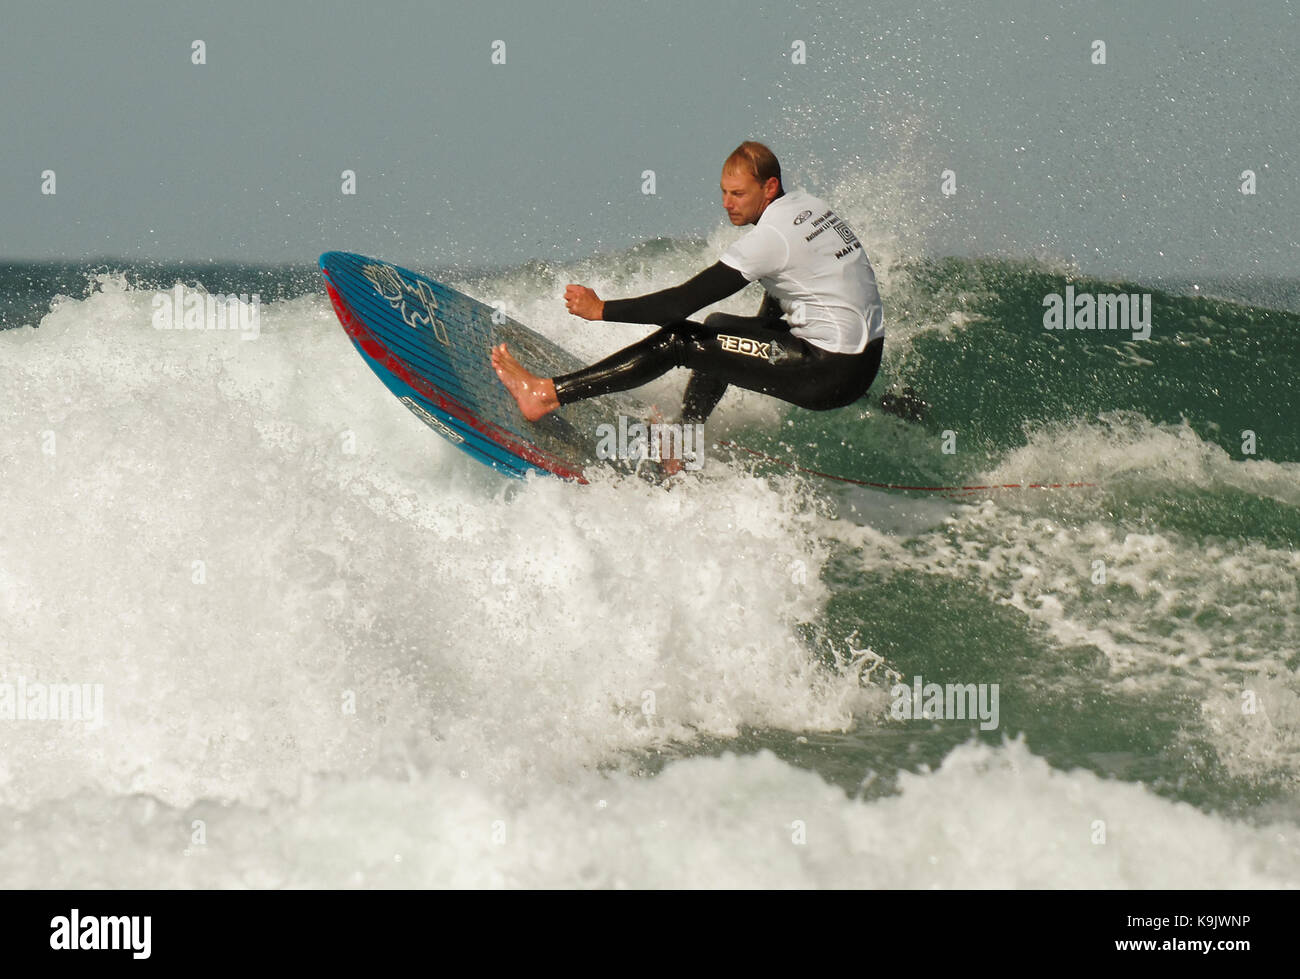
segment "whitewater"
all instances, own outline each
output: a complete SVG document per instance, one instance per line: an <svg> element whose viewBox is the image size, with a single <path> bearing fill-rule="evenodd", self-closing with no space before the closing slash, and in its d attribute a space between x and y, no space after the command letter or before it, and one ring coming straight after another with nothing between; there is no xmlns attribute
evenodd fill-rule
<svg viewBox="0 0 1300 979"><path fill-rule="evenodd" d="M1285 394L1249 382L1262 317L1280 379L1300 368L1295 316L1191 295L1157 294L1154 339L1034 360L1046 333L1031 299L1013 323L1002 304L1078 273L1046 264L913 261L874 242L889 326L885 370L867 401L826 417L733 389L708 424L710 438L741 440L806 467L866 481L952 487L1076 479L1090 489L932 493L851 489L792 469L714 460L671 492L608 471L584 487L551 479L507 480L456 451L387 395L352 348L310 269L88 267L46 293L29 268L2 272L10 305L0 343L0 683L84 684L102 689L102 720L0 718L0 878L7 887L1282 887L1298 885L1300 465ZM641 337L645 327L575 323L557 298L570 280L618 296L671 286L709 263L729 239L722 229L705 240L667 241L577 262L448 275L448 281L591 360ZM259 334L154 328L154 298L181 280L219 292L262 292ZM1001 685L1001 722L894 719L891 684L914 676ZM1247 460L1232 452L1236 421L1147 382L1158 364L1203 391L1198 344L1239 374L1237 403L1272 454ZM879 394L906 381L932 405L922 424L881 412ZM685 377L673 371L637 394L673 411ZM970 449L949 457L934 448L957 417ZM746 291L718 308L749 315L758 299Z"/></svg>

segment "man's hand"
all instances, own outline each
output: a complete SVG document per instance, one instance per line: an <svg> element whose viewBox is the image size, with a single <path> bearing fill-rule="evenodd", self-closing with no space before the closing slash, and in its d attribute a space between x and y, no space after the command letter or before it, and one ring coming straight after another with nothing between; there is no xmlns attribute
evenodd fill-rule
<svg viewBox="0 0 1300 979"><path fill-rule="evenodd" d="M593 290L584 286L572 284L566 286L565 300L568 311L572 314L588 320L603 320L604 303Z"/></svg>

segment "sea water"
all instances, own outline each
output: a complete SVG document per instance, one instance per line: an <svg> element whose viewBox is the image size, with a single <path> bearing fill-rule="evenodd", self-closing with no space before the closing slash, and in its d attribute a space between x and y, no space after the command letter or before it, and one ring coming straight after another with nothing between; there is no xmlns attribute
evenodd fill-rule
<svg viewBox="0 0 1300 979"><path fill-rule="evenodd" d="M1284 300L1251 305L1249 280L1221 290L1089 281L1072 269L1034 262L910 259L875 250L889 322L883 373L868 398L840 412L811 413L732 389L705 426L706 442L745 444L762 456L713 451L671 491L601 470L586 487L546 478L510 481L460 453L389 396L350 345L311 266L5 265L0 282L0 878L8 887L1263 887L1300 885L1300 553L1300 318ZM675 284L714 260L722 239L666 242L565 265L431 272L593 360L644 335L646 327L576 321L559 300L569 280L617 297ZM1043 298L1066 289L1152 294L1152 337L1044 329ZM152 314L176 286L258 297L258 331L156 328ZM996 694L996 720L898 708L914 681ZM907 384L929 405L919 421L882 412L879 394ZM636 393L672 414L686 377L674 371ZM720 308L751 314L761 297L744 292ZM1259 295L1296 296L1296 284L1271 282Z"/></svg>

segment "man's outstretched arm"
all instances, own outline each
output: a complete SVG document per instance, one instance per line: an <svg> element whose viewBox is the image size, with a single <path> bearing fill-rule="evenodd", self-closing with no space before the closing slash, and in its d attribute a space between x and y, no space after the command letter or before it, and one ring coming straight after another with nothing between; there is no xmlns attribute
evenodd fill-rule
<svg viewBox="0 0 1300 979"><path fill-rule="evenodd" d="M571 312L584 318L628 323L665 324L682 320L698 310L733 295L750 283L739 271L720 261L683 284L643 296L629 299L602 301L595 297L594 292L581 286L571 285L566 289L566 301Z"/></svg>

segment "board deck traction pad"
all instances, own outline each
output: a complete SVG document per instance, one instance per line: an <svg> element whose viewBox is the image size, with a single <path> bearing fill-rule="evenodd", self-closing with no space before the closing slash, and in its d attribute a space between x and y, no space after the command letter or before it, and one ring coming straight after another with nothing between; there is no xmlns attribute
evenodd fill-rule
<svg viewBox="0 0 1300 979"><path fill-rule="evenodd" d="M528 423L490 364L490 347L504 342L526 369L548 378L579 369L584 365L566 350L499 312L433 279L389 263L348 252L324 252L319 261L333 307L358 352L390 391L424 423L474 458L519 479L534 471L585 482L584 469L597 464L598 425L618 425L620 414L628 416L628 424L646 418L646 407L622 395L588 399L560 407L537 422ZM627 473L637 469L634 463L609 459L609 464Z"/></svg>

